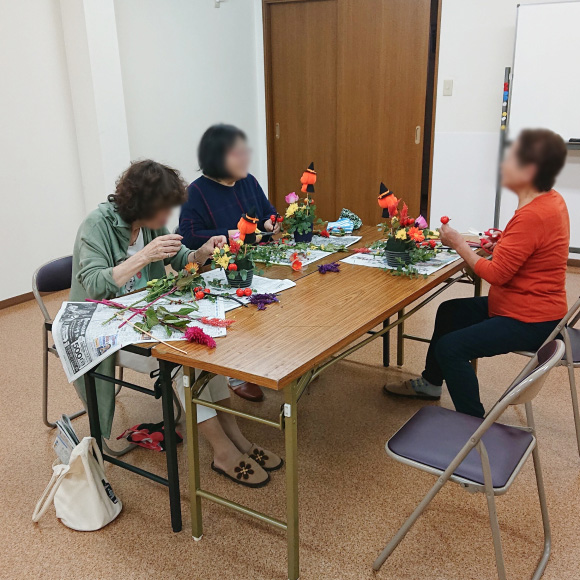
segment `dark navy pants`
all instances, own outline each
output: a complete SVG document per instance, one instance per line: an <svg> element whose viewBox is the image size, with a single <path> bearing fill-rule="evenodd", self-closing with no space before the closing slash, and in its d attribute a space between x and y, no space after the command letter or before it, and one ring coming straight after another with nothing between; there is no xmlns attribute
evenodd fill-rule
<svg viewBox="0 0 580 580"><path fill-rule="evenodd" d="M422 376L431 384L441 386L444 379L457 411L482 418L485 412L480 400L478 379L470 361L484 357L490 357L515 351L536 351L551 333L559 321L528 323L507 317L490 317L488 313L488 297L476 297L446 301L440 305L437 313L434 331L428 351L425 370ZM509 378L505 377L507 389Z"/></svg>

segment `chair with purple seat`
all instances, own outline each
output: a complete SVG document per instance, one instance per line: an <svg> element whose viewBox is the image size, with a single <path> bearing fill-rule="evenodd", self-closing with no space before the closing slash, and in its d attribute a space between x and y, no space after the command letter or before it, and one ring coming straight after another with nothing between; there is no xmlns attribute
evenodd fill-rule
<svg viewBox="0 0 580 580"><path fill-rule="evenodd" d="M49 346L49 328L52 323L52 319L42 298L43 295L70 289L72 277L72 256L69 255L46 263L37 269L33 275L32 282L32 291L44 317L43 330L43 377L42 392L43 420L46 426L52 428L56 427L56 423L49 421L48 416L48 364L49 352L58 357L55 346ZM83 409L68 416L71 420L87 412ZM114 395L117 395L122 387L119 384ZM122 380L122 368L119 376Z"/></svg>
<svg viewBox="0 0 580 580"><path fill-rule="evenodd" d="M580 328L574 328L580 320L580 298L579 298L543 344L546 344L561 335L565 346L565 354L561 361L559 361L558 366L566 366L568 371L569 382L571 393L572 407L575 425L578 452L580 456L580 415L574 370L576 368L580 368ZM535 353L524 351L517 351L516 354L527 356L533 359ZM530 361L522 371L521 376L530 369L534 361Z"/></svg>
<svg viewBox="0 0 580 580"><path fill-rule="evenodd" d="M537 445L532 406L532 401L540 390L550 370L559 363L566 349L562 340L553 340L541 348L533 359L533 367L514 381L483 419L478 418L435 406L423 407L386 444L387 455L400 462L438 476L437 481L418 506L377 558L373 565L374 570L379 570L435 496L447 481L456 482L470 491L486 493L499 579L506 580L506 574L494 496L507 492L529 456L533 457L544 532L544 550L532 578L538 580L542 575L550 555L551 537L545 493ZM512 426L496 423L509 405L525 404L527 426Z"/></svg>

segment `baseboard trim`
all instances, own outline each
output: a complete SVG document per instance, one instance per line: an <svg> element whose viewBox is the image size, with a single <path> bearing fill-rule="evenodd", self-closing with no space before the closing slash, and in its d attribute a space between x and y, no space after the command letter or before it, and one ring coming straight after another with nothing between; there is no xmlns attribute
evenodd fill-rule
<svg viewBox="0 0 580 580"><path fill-rule="evenodd" d="M569 266L567 267L576 267L580 268L580 259L568 259L567 265Z"/></svg>
<svg viewBox="0 0 580 580"><path fill-rule="evenodd" d="M29 292L24 294L13 297L0 301L0 310L26 302L35 298L32 292Z"/></svg>

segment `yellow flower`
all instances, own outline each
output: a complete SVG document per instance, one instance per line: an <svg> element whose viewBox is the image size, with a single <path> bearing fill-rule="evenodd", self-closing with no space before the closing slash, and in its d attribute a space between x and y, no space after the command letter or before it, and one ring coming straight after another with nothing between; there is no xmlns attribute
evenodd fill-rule
<svg viewBox="0 0 580 580"><path fill-rule="evenodd" d="M286 211L285 217L291 217L298 209L298 205L297 203L293 203L289 205Z"/></svg>
<svg viewBox="0 0 580 580"><path fill-rule="evenodd" d="M225 270L227 270L229 264L229 260L230 260L229 256L223 255L225 256L218 257L215 261L218 266Z"/></svg>
<svg viewBox="0 0 580 580"><path fill-rule="evenodd" d="M402 228L398 230L395 237L396 237L396 239L406 240L407 238L407 233L405 229L403 228Z"/></svg>
<svg viewBox="0 0 580 580"><path fill-rule="evenodd" d="M224 244L223 249L227 254L230 250L230 248L228 244L226 244L228 243Z"/></svg>
<svg viewBox="0 0 580 580"><path fill-rule="evenodd" d="M215 260L216 259L219 258L221 254L220 249L216 247L213 252L213 256Z"/></svg>

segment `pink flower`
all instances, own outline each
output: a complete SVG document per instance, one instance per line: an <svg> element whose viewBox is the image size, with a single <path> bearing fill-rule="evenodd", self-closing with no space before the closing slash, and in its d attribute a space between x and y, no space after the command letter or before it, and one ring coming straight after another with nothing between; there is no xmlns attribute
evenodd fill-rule
<svg viewBox="0 0 580 580"><path fill-rule="evenodd" d="M294 192L292 192L285 196L285 202L289 204L297 202L299 200L299 196Z"/></svg>
<svg viewBox="0 0 580 580"><path fill-rule="evenodd" d="M415 222L415 226L421 229L425 229L428 228L428 224L424 217L420 215L416 218Z"/></svg>
<svg viewBox="0 0 580 580"><path fill-rule="evenodd" d="M214 339L210 336L205 333L202 329L196 326L193 326L186 329L184 338L188 341L208 346L211 349L216 348L216 343Z"/></svg>

